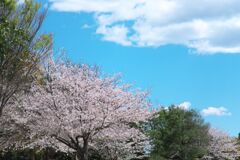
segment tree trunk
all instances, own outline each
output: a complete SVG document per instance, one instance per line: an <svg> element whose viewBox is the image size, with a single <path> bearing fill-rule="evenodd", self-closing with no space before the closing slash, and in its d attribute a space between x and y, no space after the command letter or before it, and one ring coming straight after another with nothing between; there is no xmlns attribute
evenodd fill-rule
<svg viewBox="0 0 240 160"><path fill-rule="evenodd" d="M30 151L31 160L35 160L35 151L33 150Z"/></svg>
<svg viewBox="0 0 240 160"><path fill-rule="evenodd" d="M46 148L45 153L45 160L49 160L49 152L48 148Z"/></svg>
<svg viewBox="0 0 240 160"><path fill-rule="evenodd" d="M0 118L2 116L3 112L3 106L1 104L0 109Z"/></svg>
<svg viewBox="0 0 240 160"><path fill-rule="evenodd" d="M83 145L82 149L78 149L77 151L76 160L88 160L88 139L83 139L84 142Z"/></svg>

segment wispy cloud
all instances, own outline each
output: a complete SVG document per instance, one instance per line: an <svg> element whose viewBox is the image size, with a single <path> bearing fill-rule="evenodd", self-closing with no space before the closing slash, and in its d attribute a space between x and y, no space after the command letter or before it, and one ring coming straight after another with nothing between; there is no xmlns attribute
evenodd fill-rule
<svg viewBox="0 0 240 160"><path fill-rule="evenodd" d="M84 24L82 27L82 29L89 29L93 27L94 26L92 26L88 24Z"/></svg>
<svg viewBox="0 0 240 160"><path fill-rule="evenodd" d="M200 53L240 53L240 1L238 0L216 0L162 0L50 0L52 9L58 11L95 13L96 22L98 26L97 33L102 35L103 39L124 45L129 45L156 47L168 44L174 44L183 45L196 50Z"/></svg>
<svg viewBox="0 0 240 160"><path fill-rule="evenodd" d="M209 107L207 108L202 110L201 112L203 116L228 116L232 115L231 112L230 112L224 107L218 107L220 108L213 107Z"/></svg>
<svg viewBox="0 0 240 160"><path fill-rule="evenodd" d="M117 26L113 26L109 28L110 27L103 26L98 28L96 32L99 34L105 35L103 37L103 39L107 41L111 41L115 42L124 46L129 46L133 43L132 42L128 40L128 32L129 32L128 28L123 25L115 25Z"/></svg>

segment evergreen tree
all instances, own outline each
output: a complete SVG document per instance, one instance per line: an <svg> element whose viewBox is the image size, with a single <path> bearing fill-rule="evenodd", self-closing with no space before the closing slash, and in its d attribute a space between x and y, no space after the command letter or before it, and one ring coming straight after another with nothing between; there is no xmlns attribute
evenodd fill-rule
<svg viewBox="0 0 240 160"><path fill-rule="evenodd" d="M185 110L175 106L172 106L167 109L162 108L158 113L155 118L152 119L149 123L147 129L152 141L152 148L151 157L152 159L165 160L173 159L184 160L192 160L196 158L203 156L207 151L207 147L210 139L208 132L209 128L208 124L204 123L202 117L194 110Z"/></svg>
<svg viewBox="0 0 240 160"><path fill-rule="evenodd" d="M51 47L51 36L48 34L39 34L39 30L41 26L45 16L47 10L40 11L40 5L37 3L30 0L26 0L24 4L19 4L14 0L1 0L0 3L0 117L1 117L3 110L8 104L12 100L20 93L28 89L32 81L39 77L39 66L46 55L50 53Z"/></svg>

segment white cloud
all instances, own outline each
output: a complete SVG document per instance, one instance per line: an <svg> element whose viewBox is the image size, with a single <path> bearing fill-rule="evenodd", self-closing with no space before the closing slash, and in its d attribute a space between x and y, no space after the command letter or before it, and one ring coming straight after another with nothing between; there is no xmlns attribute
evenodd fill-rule
<svg viewBox="0 0 240 160"><path fill-rule="evenodd" d="M215 107L208 107L207 109L203 109L201 112L203 116L229 116L231 115L231 111L230 113L226 108L222 107L217 108Z"/></svg>
<svg viewBox="0 0 240 160"><path fill-rule="evenodd" d="M182 109L185 110L189 110L191 106L191 103L189 102L184 102L178 105L177 106Z"/></svg>
<svg viewBox="0 0 240 160"><path fill-rule="evenodd" d="M94 13L98 26L97 33L102 35L104 40L111 41L124 45L130 45L154 47L158 47L167 44L174 44L183 45L196 50L200 53L240 53L240 0L213 0L156 0L50 0L52 3L51 7L53 10L69 12L81 12Z"/></svg>
<svg viewBox="0 0 240 160"><path fill-rule="evenodd" d="M129 31L127 27L119 25L116 25L110 28L103 26L104 27L99 27L96 32L100 34L106 35L102 38L107 41L112 41L122 45L127 46L131 45L131 41L128 40L128 35Z"/></svg>

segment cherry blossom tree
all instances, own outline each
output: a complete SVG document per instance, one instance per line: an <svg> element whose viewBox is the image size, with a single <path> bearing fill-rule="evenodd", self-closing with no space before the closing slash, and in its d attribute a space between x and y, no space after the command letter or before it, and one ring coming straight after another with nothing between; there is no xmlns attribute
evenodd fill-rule
<svg viewBox="0 0 240 160"><path fill-rule="evenodd" d="M57 64L51 62L46 71L46 81L44 86L33 85L30 92L16 103L15 107L11 107L6 111L7 117L16 123L14 124L26 126L30 142L23 145L30 147L38 146L43 147L50 146L65 152L76 152L76 159L84 160L88 159L90 149L102 151L112 159L125 159L134 157L136 152L143 151L148 139L138 126L139 122L145 121L152 116L149 107L150 106L146 92L134 91L127 85L120 85L120 81L115 77L104 77L100 75L97 69L87 65Z"/></svg>
<svg viewBox="0 0 240 160"><path fill-rule="evenodd" d="M240 156L240 154L238 150L237 139L228 135L228 134L218 129L213 129L213 128L209 131L212 138L208 151L209 149L209 155L206 156L202 159L210 160L214 159L227 160L235 160L239 158Z"/></svg>

